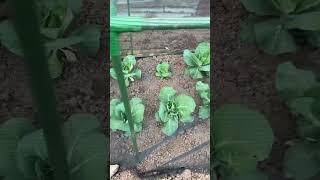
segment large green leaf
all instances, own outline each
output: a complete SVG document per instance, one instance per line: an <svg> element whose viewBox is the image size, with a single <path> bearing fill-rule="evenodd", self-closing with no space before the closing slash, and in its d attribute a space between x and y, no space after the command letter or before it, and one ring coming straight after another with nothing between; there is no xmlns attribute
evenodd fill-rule
<svg viewBox="0 0 320 180"><path fill-rule="evenodd" d="M178 120L177 118L174 118L170 119L165 123L163 129L162 127L162 132L168 136L170 136L174 134L178 128Z"/></svg>
<svg viewBox="0 0 320 180"><path fill-rule="evenodd" d="M320 29L320 11L318 12L307 12L302 14L296 15L292 15L289 20L285 23L286 28L291 29L299 29L304 30L319 31Z"/></svg>
<svg viewBox="0 0 320 180"><path fill-rule="evenodd" d="M298 13L309 9L316 6L320 4L320 0L300 0L300 2L296 10L297 13L298 11Z"/></svg>
<svg viewBox="0 0 320 180"><path fill-rule="evenodd" d="M266 21L255 24L254 29L255 29L256 39L258 46L263 49L266 53L273 55L277 55L279 54L292 52L296 51L297 48L294 39L290 33L286 30L278 19L272 19L267 21Z"/></svg>
<svg viewBox="0 0 320 180"><path fill-rule="evenodd" d="M271 0L241 0L242 3L247 10L258 15L278 15L279 13L279 11L277 11Z"/></svg>
<svg viewBox="0 0 320 180"><path fill-rule="evenodd" d="M102 26L97 25L84 25L82 26L72 33L72 37L73 36L81 38L81 42L76 45L81 51L93 56L97 54L97 53L100 48L101 27Z"/></svg>
<svg viewBox="0 0 320 180"><path fill-rule="evenodd" d="M194 112L196 105L195 101L194 100L191 96L184 95L180 95L175 98L175 102L177 106L179 113L180 114L182 119L186 119L185 118L189 119L188 117Z"/></svg>
<svg viewBox="0 0 320 180"><path fill-rule="evenodd" d="M18 171L16 161L16 156L17 146L20 139L25 135L32 132L34 129L31 124L29 120L22 118L12 118L7 121L3 124L2 125L0 129L0 177L3 176L14 176L19 174Z"/></svg>
<svg viewBox="0 0 320 180"><path fill-rule="evenodd" d="M83 0L68 0L68 5L71 9L74 14L76 14L80 13L83 2Z"/></svg>
<svg viewBox="0 0 320 180"><path fill-rule="evenodd" d="M281 97L285 100L289 100L302 96L309 89L317 85L316 78L314 74L310 71L306 71L304 70L298 69L290 62L287 62L280 64L277 69L276 78L276 87Z"/></svg>
<svg viewBox="0 0 320 180"><path fill-rule="evenodd" d="M292 12L296 9L297 3L295 0L272 0L272 1L277 8L282 12L288 14Z"/></svg>
<svg viewBox="0 0 320 180"><path fill-rule="evenodd" d="M216 157L227 164L228 168L232 170L231 174L237 175L251 172L256 169L257 162L267 158L271 150L274 138L272 130L264 116L241 105L229 104L221 107L213 114L212 137L215 143L214 148L217 153Z"/></svg>
<svg viewBox="0 0 320 180"><path fill-rule="evenodd" d="M51 40L47 42L46 42L45 46L47 50L47 52L49 52L53 50L56 50L72 46L81 42L82 41L81 37L75 36L70 36L66 38L58 38L60 39Z"/></svg>
<svg viewBox="0 0 320 180"><path fill-rule="evenodd" d="M7 48L8 50L17 55L22 56L23 56L23 51L20 44L18 37L16 33L13 25L10 21L6 20L0 23L0 40L1 44Z"/></svg>
<svg viewBox="0 0 320 180"><path fill-rule="evenodd" d="M319 161L316 160L314 153L315 153L313 148L308 144L300 142L296 144L288 149L285 155L284 162L284 169L287 176L293 178L297 180L308 180L315 175L320 171L320 165Z"/></svg>
<svg viewBox="0 0 320 180"><path fill-rule="evenodd" d="M159 94L160 101L165 102L170 101L168 100L173 100L173 98L176 94L176 91L171 87L163 87L160 91L160 96Z"/></svg>

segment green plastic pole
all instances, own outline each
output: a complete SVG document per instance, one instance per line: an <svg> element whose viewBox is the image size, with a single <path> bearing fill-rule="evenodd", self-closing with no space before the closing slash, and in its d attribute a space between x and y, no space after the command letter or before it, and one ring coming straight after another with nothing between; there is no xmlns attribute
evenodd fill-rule
<svg viewBox="0 0 320 180"><path fill-rule="evenodd" d="M39 22L38 22L35 9L34 0L23 1L19 0L13 0L8 2L10 2L15 15L13 19L16 31L23 49L24 57L26 61L27 68L31 78L31 85L36 105L40 115L41 120L40 122L42 126L50 163L52 166L55 180L69 180L69 173L65 147L62 135L60 124L61 122L57 112L52 80L49 74L48 65L44 47L40 34Z"/></svg>

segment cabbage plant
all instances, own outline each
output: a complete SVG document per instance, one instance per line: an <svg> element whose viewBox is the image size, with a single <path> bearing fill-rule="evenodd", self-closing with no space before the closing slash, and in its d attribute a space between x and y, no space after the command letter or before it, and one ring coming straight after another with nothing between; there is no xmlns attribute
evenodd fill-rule
<svg viewBox="0 0 320 180"><path fill-rule="evenodd" d="M159 77L164 78L168 78L172 76L172 73L170 71L170 67L169 63L163 62L159 64L158 64L156 68L156 76Z"/></svg>
<svg viewBox="0 0 320 180"><path fill-rule="evenodd" d="M134 67L136 64L136 60L134 56L130 55L124 58L122 62L122 73L123 71L126 86L129 86L131 80L132 83L135 79L141 79L141 77L142 73L140 69L134 69ZM114 68L111 68L110 70L110 74L112 78L117 79L117 76Z"/></svg>
<svg viewBox="0 0 320 180"><path fill-rule="evenodd" d="M202 100L203 104L204 105L200 106L199 113L199 118L204 119L210 118L210 89L209 85L200 81L199 80L196 84L196 89L198 93Z"/></svg>
<svg viewBox="0 0 320 180"><path fill-rule="evenodd" d="M112 99L110 103L110 128L114 131L120 130L121 131L125 132L127 136L131 135L129 124L125 111L124 103L122 102L118 99ZM144 110L145 108L141 99L139 98L131 98L130 103L131 111L134 124L134 130L136 133L141 131L142 129L142 124L144 117Z"/></svg>
<svg viewBox="0 0 320 180"><path fill-rule="evenodd" d="M175 90L171 87L163 87L160 91L159 100L160 98L160 104L159 111L155 113L156 120L164 124L164 127L162 128L162 132L168 136L170 136L174 134L178 128L179 121L186 123L192 122L194 120L194 116L191 114L194 112L196 105L194 100L191 96L183 95L177 95Z"/></svg>
<svg viewBox="0 0 320 180"><path fill-rule="evenodd" d="M210 44L206 42L201 42L197 47L194 53L189 50L184 50L183 55L184 62L187 64L187 68L185 72L186 74L191 76L194 79L200 79L206 76L209 76L210 72Z"/></svg>

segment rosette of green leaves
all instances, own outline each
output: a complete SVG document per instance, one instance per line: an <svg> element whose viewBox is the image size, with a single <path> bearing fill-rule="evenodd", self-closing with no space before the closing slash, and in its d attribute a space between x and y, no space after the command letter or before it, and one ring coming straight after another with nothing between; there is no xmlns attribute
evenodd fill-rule
<svg viewBox="0 0 320 180"><path fill-rule="evenodd" d="M298 47L297 42L308 42L314 46L320 47L320 0L241 0L242 3L247 10L252 13L241 25L241 30L240 37L243 41L256 44L267 53L273 55L277 55L296 51Z"/></svg>
<svg viewBox="0 0 320 180"><path fill-rule="evenodd" d="M196 84L196 89L199 95L200 96L203 103L203 106L200 106L199 113L199 118L204 119L210 118L210 90L209 85L200 81L199 80Z"/></svg>
<svg viewBox="0 0 320 180"><path fill-rule="evenodd" d="M190 75L193 79L200 79L210 74L210 44L206 42L201 42L197 47L194 53L193 53L189 50L184 50L183 55L184 62L187 64L186 74Z"/></svg>
<svg viewBox="0 0 320 180"><path fill-rule="evenodd" d="M162 122L164 125L163 129L162 127L162 132L167 135L170 136L174 134L178 128L179 120L184 123L188 123L193 121L194 119L193 115L191 114L194 112L196 105L194 100L191 96L183 95L176 95L176 91L171 87L163 87L160 91L160 104L159 111L155 113L156 120Z"/></svg>
<svg viewBox="0 0 320 180"><path fill-rule="evenodd" d="M125 81L126 86L129 86L131 80L132 82L136 79L141 79L142 71L138 69L134 69L134 67L136 64L136 60L134 56L130 55L124 58L122 62L122 71L124 75ZM112 78L117 79L117 76L115 71L114 68L111 68L110 70L110 74Z"/></svg>
<svg viewBox="0 0 320 180"><path fill-rule="evenodd" d="M163 78L167 78L171 77L172 73L170 71L170 67L169 63L163 62L159 64L158 64L156 68L156 76L159 77Z"/></svg>
<svg viewBox="0 0 320 180"><path fill-rule="evenodd" d="M0 129L0 177L10 180L49 180L53 179L53 168L50 163L47 151L45 139L42 129L35 130L29 120L21 118L15 118L9 120L2 125ZM107 156L107 139L100 129L98 120L95 116L88 114L74 114L63 125L63 134L67 150L67 159L69 167L71 180L88 180L93 178L99 180L106 180Z"/></svg>
<svg viewBox="0 0 320 180"><path fill-rule="evenodd" d="M77 60L76 52L81 52L93 56L97 54L100 46L101 26L93 24L85 24L67 33L66 32L69 28L76 15L80 13L83 1L84 0L64 0L54 1L40 0L36 3L40 26L40 31L46 48L46 52L50 73L52 78L56 78L60 76L63 70L63 61L73 62ZM23 56L23 52L12 22L8 19L1 21L0 24L0 41L3 46L16 55Z"/></svg>
<svg viewBox="0 0 320 180"><path fill-rule="evenodd" d="M110 128L114 131L118 130L123 131L129 136L131 135L129 124L127 117L126 118L124 103L122 102L118 99L112 99L110 103ZM142 129L142 124L144 116L144 110L145 108L141 99L139 98L133 98L130 100L130 104L132 116L134 123L134 131L139 133Z"/></svg>

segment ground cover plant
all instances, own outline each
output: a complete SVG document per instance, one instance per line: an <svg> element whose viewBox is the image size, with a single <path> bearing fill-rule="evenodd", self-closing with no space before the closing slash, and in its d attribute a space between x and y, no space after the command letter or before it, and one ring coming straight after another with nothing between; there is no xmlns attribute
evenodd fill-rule
<svg viewBox="0 0 320 180"><path fill-rule="evenodd" d="M199 118L203 119L207 119L210 118L210 88L208 84L201 82L203 81L198 81L196 84L196 89L198 92L198 93L202 100L203 105L201 107L200 105L199 114Z"/></svg>
<svg viewBox="0 0 320 180"><path fill-rule="evenodd" d="M161 63L157 65L156 70L156 76L159 77L164 78L168 78L172 76L172 74L170 70L170 64L166 62L161 62Z"/></svg>
<svg viewBox="0 0 320 180"><path fill-rule="evenodd" d="M293 141L291 146L286 153L284 163L285 173L286 177L298 180L308 180L320 173L320 160L319 158L320 142L320 82L312 71L305 70L296 68L291 62L281 63L278 67L276 86L280 95L291 111L295 116L297 125L298 139Z"/></svg>
<svg viewBox="0 0 320 180"><path fill-rule="evenodd" d="M140 69L135 69L134 67L136 64L136 60L134 56L130 55L129 55L125 57L122 62L122 70L125 80L124 78L126 86L129 86L130 82L132 82L136 79L141 79L142 73ZM117 79L117 76L114 68L110 68L110 74L113 79Z"/></svg>
<svg viewBox="0 0 320 180"><path fill-rule="evenodd" d="M131 134L129 124L127 117L126 117L124 104L118 99L112 99L110 103L110 128L114 131L119 130L124 131L129 137ZM145 108L141 99L139 98L131 98L130 103L131 111L134 124L134 129L135 133L140 132L142 129L142 124L144 117L144 110Z"/></svg>
<svg viewBox="0 0 320 180"><path fill-rule="evenodd" d="M159 97L160 101L159 111L155 113L156 120L164 124L164 127L162 128L162 132L168 136L170 136L174 134L178 128L179 124L179 121L186 123L193 122L194 118L192 114L195 110L196 104L192 97L183 94L181 95L177 95L177 92L171 87L163 87L160 92L160 93Z"/></svg>
<svg viewBox="0 0 320 180"><path fill-rule="evenodd" d="M33 127L30 120L23 118L12 118L1 125L0 130L0 176L5 179L20 180L27 180L31 179L36 180L49 180L53 179L53 170L48 159L46 144L42 129L37 129ZM98 120L94 115L88 114L74 114L64 123L62 127L67 149L67 159L70 169L70 177L74 180L88 180L93 178L99 180L103 180L107 178L105 172L107 168L107 155L105 151L107 147L107 144L105 136L100 128Z"/></svg>
<svg viewBox="0 0 320 180"><path fill-rule="evenodd" d="M241 33L241 39L246 42L255 43L265 52L272 55L277 55L285 53L294 52L300 47L298 46L307 43L316 47L320 47L320 1L316 0L287 0L283 1L279 0L240 0L244 6L251 14L242 24Z"/></svg>
<svg viewBox="0 0 320 180"><path fill-rule="evenodd" d="M184 62L186 63L187 67L186 71L185 71L187 75L189 75L194 79L200 79L210 74L210 43L204 42L200 43L199 44L194 53L189 50L184 50L183 55Z"/></svg>
<svg viewBox="0 0 320 180"><path fill-rule="evenodd" d="M77 54L82 53L94 56L98 52L100 45L100 35L102 30L100 26L93 24L85 24L75 29L70 29L72 23L75 17L80 13L83 1L81 0L67 0L53 1L39 0L37 3L37 11L39 19L41 34L46 47L49 67L52 78L56 78L60 76L63 70L63 63L67 61L72 62L77 61ZM0 24L0 41L8 50L17 55L23 56L23 53L12 23L10 19L4 19Z"/></svg>

